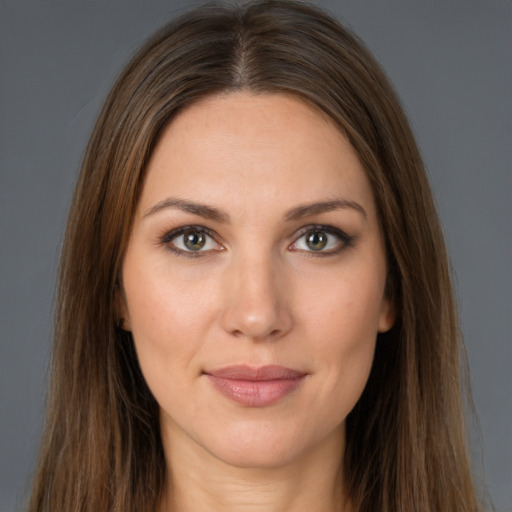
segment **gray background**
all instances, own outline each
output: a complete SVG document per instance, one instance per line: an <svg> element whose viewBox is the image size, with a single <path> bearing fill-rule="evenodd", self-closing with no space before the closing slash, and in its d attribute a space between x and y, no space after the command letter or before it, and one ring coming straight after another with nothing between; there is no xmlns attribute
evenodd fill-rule
<svg viewBox="0 0 512 512"><path fill-rule="evenodd" d="M376 54L397 87L416 132L431 178L451 253L464 333L468 350L474 397L481 427L480 442L475 424L472 428L472 452L477 473L483 465L496 511L512 511L512 171L512 2L506 0L343 0L314 2L330 11L356 31ZM0 0L0 327L0 512L20 510L27 494L41 429L50 342L54 280L66 214L80 161L95 117L112 81L135 49L160 25L192 2L148 0L102 0L98 1L40 0Z"/></svg>

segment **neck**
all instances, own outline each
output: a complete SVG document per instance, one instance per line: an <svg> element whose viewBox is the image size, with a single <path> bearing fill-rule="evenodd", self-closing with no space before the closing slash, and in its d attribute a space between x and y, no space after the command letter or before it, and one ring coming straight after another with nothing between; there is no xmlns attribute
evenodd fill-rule
<svg viewBox="0 0 512 512"><path fill-rule="evenodd" d="M344 443L344 433L335 432L319 446L313 448L299 459L278 467L262 468L235 467L220 460L193 442L173 438L173 443L164 441L168 471L168 479L160 512L296 512L349 512L349 506L344 504L341 463Z"/></svg>

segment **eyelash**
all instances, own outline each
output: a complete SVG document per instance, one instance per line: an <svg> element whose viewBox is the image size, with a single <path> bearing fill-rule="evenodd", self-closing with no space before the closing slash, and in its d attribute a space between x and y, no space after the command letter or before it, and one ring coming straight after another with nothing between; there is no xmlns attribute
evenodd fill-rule
<svg viewBox="0 0 512 512"><path fill-rule="evenodd" d="M314 250L309 251L298 249L290 249L294 251L301 251L308 257L327 257L336 255L348 248L353 247L356 237L332 226L313 224L315 225L309 225L300 230L292 243L288 246L289 248L298 243L300 239L309 233L320 232L338 238L340 242L340 246L333 250L315 252ZM189 231L200 234L204 234L210 238L218 245L220 245L216 238L216 234L211 230L203 226L197 225L187 225L164 233L160 238L160 244L164 246L170 251L178 256L188 258L196 258L205 256L211 251L186 251L178 248L172 244L173 240L183 235Z"/></svg>
<svg viewBox="0 0 512 512"><path fill-rule="evenodd" d="M214 232L204 226L194 225L187 225L167 232L161 237L160 242L163 245L170 251L178 256L189 258L204 257L209 251L186 251L178 248L172 245L173 240L185 234L186 232L191 231L195 233L203 234L208 236L218 244Z"/></svg>
<svg viewBox="0 0 512 512"><path fill-rule="evenodd" d="M346 249L353 247L356 237L352 235L349 235L345 232L332 226L315 224L307 226L300 230L293 243L289 247L296 244L301 238L310 233L318 232L333 236L339 239L339 247L325 251L321 251L317 252L312 250L308 251L303 251L306 256L311 257L325 257L334 256ZM295 249L295 251L301 251L301 249Z"/></svg>

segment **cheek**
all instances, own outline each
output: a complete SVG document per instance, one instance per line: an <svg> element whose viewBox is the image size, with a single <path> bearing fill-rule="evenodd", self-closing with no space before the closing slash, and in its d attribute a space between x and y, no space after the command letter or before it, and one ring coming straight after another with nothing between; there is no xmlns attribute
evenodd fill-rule
<svg viewBox="0 0 512 512"><path fill-rule="evenodd" d="M136 259L127 255L123 269L123 282L127 305L128 326L132 333L141 369L152 391L157 395L159 388L168 386L180 381L179 377L171 382L169 375L180 376L185 369L193 369L194 357L204 336L212 304L204 298L209 296L201 292L201 287L195 286L188 280L171 273L165 265L155 262L143 265L136 264Z"/></svg>
<svg viewBox="0 0 512 512"><path fill-rule="evenodd" d="M338 411L342 419L349 413L359 398L367 382L373 361L379 320L381 309L384 284L380 285L381 275L368 272L358 273L354 271L350 276L341 277L337 280L332 280L323 287L330 293L319 293L317 297L303 302L304 318L308 319L304 326L307 330L309 339L314 340L314 348L312 355L317 365L325 370L322 386L322 393L331 402L333 409Z"/></svg>
<svg viewBox="0 0 512 512"><path fill-rule="evenodd" d="M377 333L383 304L384 285L383 272L375 271L365 268L351 268L349 272L328 275L323 279L317 279L314 285L308 289L315 290L314 295L302 296L300 300L301 317L308 319L309 326L312 331L318 333L320 345L325 340L340 339L345 341L347 345L358 345L369 338L374 339Z"/></svg>

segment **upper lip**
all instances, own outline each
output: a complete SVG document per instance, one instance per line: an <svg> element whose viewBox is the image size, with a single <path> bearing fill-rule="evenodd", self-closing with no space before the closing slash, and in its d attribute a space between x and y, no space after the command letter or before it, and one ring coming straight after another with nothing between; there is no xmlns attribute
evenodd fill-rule
<svg viewBox="0 0 512 512"><path fill-rule="evenodd" d="M306 372L301 371L277 365L270 365L258 367L253 367L246 365L235 365L207 371L203 373L214 377L232 380L263 381L276 380L293 379L302 377L306 375Z"/></svg>

